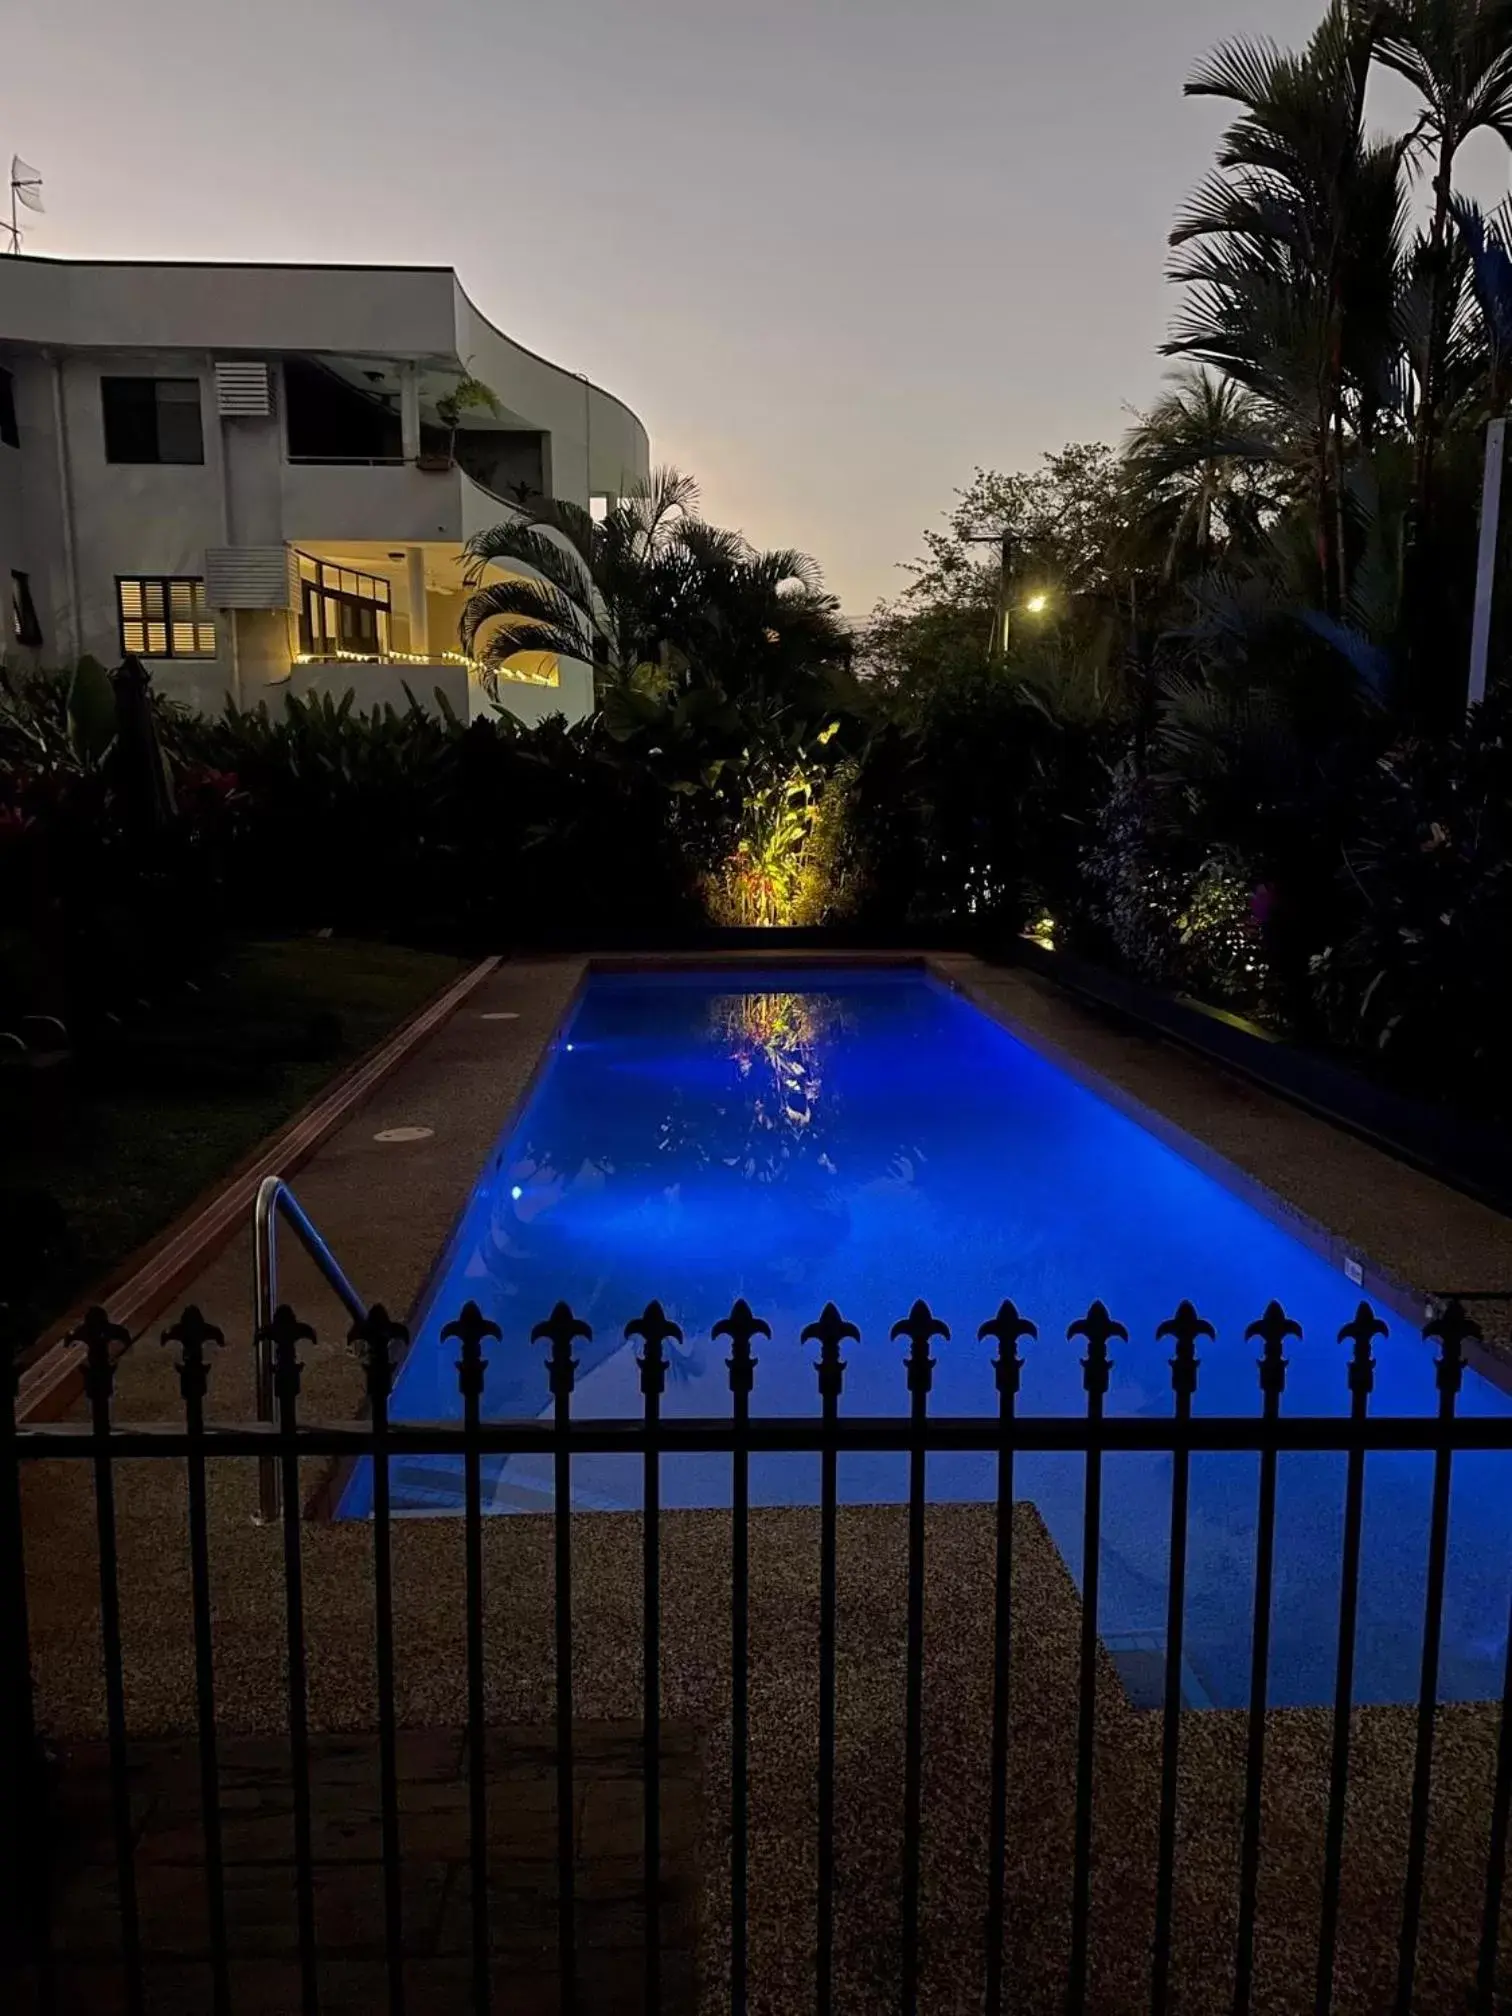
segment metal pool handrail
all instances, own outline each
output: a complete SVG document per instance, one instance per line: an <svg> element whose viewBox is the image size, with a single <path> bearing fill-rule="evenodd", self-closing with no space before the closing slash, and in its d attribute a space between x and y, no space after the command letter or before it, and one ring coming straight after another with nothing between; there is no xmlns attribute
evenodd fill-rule
<svg viewBox="0 0 1512 2016"><path fill-rule="evenodd" d="M355 1324L365 1323L369 1311L290 1187L280 1176L265 1177L258 1190L254 1213L254 1337L257 1420L270 1424L274 1419L274 1396L272 1321L277 1304L277 1221L283 1216ZM259 1459L259 1519L267 1523L280 1517L282 1506L277 1460L271 1455Z"/></svg>

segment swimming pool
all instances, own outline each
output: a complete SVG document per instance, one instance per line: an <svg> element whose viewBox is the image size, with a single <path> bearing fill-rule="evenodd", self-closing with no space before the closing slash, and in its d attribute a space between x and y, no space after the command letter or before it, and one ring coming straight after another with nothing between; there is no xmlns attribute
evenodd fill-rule
<svg viewBox="0 0 1512 2016"><path fill-rule="evenodd" d="M796 1340L828 1299L861 1328L863 1343L849 1347L843 1411L870 1416L906 1412L907 1392L891 1325L922 1294L954 1333L939 1345L931 1411L945 1415L993 1411L992 1346L976 1330L1008 1295L1039 1324L1039 1342L1025 1344L1022 1412L1082 1414L1081 1353L1065 1330L1098 1296L1131 1333L1115 1347L1110 1414L1170 1413L1169 1349L1154 1333L1187 1296L1219 1332L1202 1350L1198 1413L1258 1414L1256 1351L1243 1332L1274 1296L1305 1328L1292 1349L1284 1409L1302 1415L1346 1412L1345 1347L1334 1342L1360 1291L1299 1239L920 968L593 974L519 1119L487 1161L435 1282L395 1388L394 1419L457 1418L456 1351L438 1332L469 1296L503 1327L503 1345L489 1345L485 1415L534 1418L550 1409L542 1352L529 1330L563 1297L596 1329L580 1356L573 1412L581 1418L638 1415L643 1402L624 1322L657 1296L684 1331L663 1405L667 1415L728 1415L726 1352L708 1333L740 1294L773 1326L760 1352L752 1412L780 1417L818 1412L813 1350ZM1186 1636L1189 1699L1229 1707L1248 1700L1258 1457L1209 1454L1193 1458ZM1345 1459L1342 1455L1287 1453L1280 1461L1271 1698L1278 1707L1332 1699ZM1356 1698L1365 1703L1417 1697L1431 1458L1382 1451L1368 1462ZM1512 1459L1500 1452L1455 1458L1441 1698L1499 1695L1512 1581ZM1124 1454L1106 1460L1099 1623L1114 1652L1164 1643L1171 1457ZM1073 1575L1081 1572L1081 1458L1019 1457L1016 1492L1038 1506ZM1435 1405L1432 1354L1409 1323L1386 1312L1372 1411L1427 1414ZM392 1468L395 1508L418 1513L460 1509L459 1464L407 1457ZM574 1460L574 1503L607 1511L639 1505L639 1459L590 1455ZM669 1457L662 1492L668 1507L729 1504L729 1458ZM522 1456L486 1465L491 1510L548 1510L548 1464ZM872 1453L840 1459L843 1502L895 1502L906 1496L906 1458ZM817 1457L753 1458L753 1504L814 1502ZM979 1501L995 1495L995 1459L979 1453L930 1458L930 1498ZM1512 1401L1472 1372L1460 1402L1465 1415L1509 1415ZM368 1515L371 1478L359 1467L343 1492L340 1517Z"/></svg>

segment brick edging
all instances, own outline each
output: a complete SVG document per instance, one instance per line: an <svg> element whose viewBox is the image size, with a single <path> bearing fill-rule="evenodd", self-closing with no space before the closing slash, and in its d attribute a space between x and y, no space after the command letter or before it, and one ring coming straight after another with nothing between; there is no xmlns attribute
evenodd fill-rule
<svg viewBox="0 0 1512 2016"><path fill-rule="evenodd" d="M82 1388L82 1349L65 1342L82 1308L96 1301L106 1304L113 1319L137 1335L226 1245L251 1212L259 1186L267 1176L297 1170L502 963L494 956L476 965L404 1022L380 1045L341 1074L217 1186L129 1261L121 1275L103 1290L80 1298L73 1311L43 1334L42 1348L22 1374L18 1404L19 1422L56 1420L74 1404Z"/></svg>

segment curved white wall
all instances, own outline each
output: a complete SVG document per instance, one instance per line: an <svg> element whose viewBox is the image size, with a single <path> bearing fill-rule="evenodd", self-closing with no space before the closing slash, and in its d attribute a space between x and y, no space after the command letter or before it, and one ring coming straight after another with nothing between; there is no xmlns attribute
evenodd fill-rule
<svg viewBox="0 0 1512 2016"><path fill-rule="evenodd" d="M29 256L0 261L0 344L68 350L171 350L221 354L299 352L405 357L467 365L524 424L550 432L553 493L585 504L592 493L618 494L650 468L646 429L622 401L510 339L472 303L452 269L63 261Z"/></svg>
<svg viewBox="0 0 1512 2016"><path fill-rule="evenodd" d="M650 472L649 442L645 429L632 411L614 396L544 360L503 334L477 310L458 283L456 289L457 351L474 375L493 388L505 405L549 429L551 436L550 493L584 505L595 494L619 495Z"/></svg>
<svg viewBox="0 0 1512 2016"><path fill-rule="evenodd" d="M296 463L287 457L280 360L293 354L399 363L404 387L467 369L490 386L515 425L542 436L547 493L584 505L595 495L619 496L650 470L647 430L623 402L512 340L474 306L451 269L66 261L28 256L0 259L0 360L13 370L22 448L0 447L0 580L8 597L10 568L27 572L43 629L45 658L61 663L86 650L111 663L119 652L116 577L205 575L207 548L459 546L510 509L456 467L437 472L420 466L412 417L402 466ZM192 379L199 383L205 459L199 464L113 464L106 459L100 377L111 372ZM160 686L195 704L217 708L228 693L276 698L289 667L288 622L264 623L254 607L216 613L217 659L154 662ZM240 354L272 363L274 395L269 416L218 416L215 360ZM592 711L592 670L564 664L558 688L503 684L501 701L524 720ZM360 681L342 668L296 667L292 690L341 690ZM368 691L403 702L374 671ZM0 608L0 649L9 627Z"/></svg>

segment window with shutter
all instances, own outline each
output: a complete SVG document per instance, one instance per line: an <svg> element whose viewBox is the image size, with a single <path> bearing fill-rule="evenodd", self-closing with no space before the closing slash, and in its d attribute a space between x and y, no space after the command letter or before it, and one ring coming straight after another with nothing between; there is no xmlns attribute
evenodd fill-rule
<svg viewBox="0 0 1512 2016"><path fill-rule="evenodd" d="M121 646L123 653L140 657L214 658L217 648L213 619L206 600L204 580L197 577L119 577L117 583Z"/></svg>

